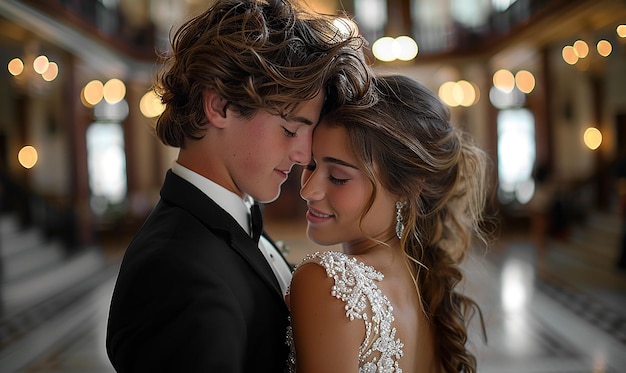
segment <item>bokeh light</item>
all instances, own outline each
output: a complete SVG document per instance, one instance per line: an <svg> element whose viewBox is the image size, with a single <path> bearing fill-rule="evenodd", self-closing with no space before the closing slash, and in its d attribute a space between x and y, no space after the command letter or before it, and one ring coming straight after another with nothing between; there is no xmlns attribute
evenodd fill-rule
<svg viewBox="0 0 626 373"><path fill-rule="evenodd" d="M397 59L404 61L409 61L413 59L417 56L418 52L418 46L416 42L412 38L408 36L398 36L394 41L392 46L394 49L394 54Z"/></svg>
<svg viewBox="0 0 626 373"><path fill-rule="evenodd" d="M451 81L447 81L441 85L438 91L438 94L441 100L447 105L451 107L455 107L459 105L454 95L454 91L456 86L456 82Z"/></svg>
<svg viewBox="0 0 626 373"><path fill-rule="evenodd" d="M43 74L48 68L49 64L49 62L48 58L44 55L39 55L41 56L36 57L34 61L33 62L33 68L35 72L39 74Z"/></svg>
<svg viewBox="0 0 626 373"><path fill-rule="evenodd" d="M457 88L455 88L455 92L459 90L461 91L461 97L457 100L461 106L468 107L473 105L476 101L476 91L474 86L469 82L465 80L461 80L457 82ZM458 92L457 94L456 94L458 99Z"/></svg>
<svg viewBox="0 0 626 373"><path fill-rule="evenodd" d="M143 115L148 118L153 118L161 115L165 108L165 105L162 104L161 99L152 89L145 94L143 96L140 101L140 110Z"/></svg>
<svg viewBox="0 0 626 373"><path fill-rule="evenodd" d="M18 161L24 168L29 169L33 167L37 163L38 159L38 155L36 149L32 146L28 145L21 148L18 153Z"/></svg>
<svg viewBox="0 0 626 373"><path fill-rule="evenodd" d="M504 69L500 69L494 73L493 78L493 83L495 87L505 92L511 92L515 85L515 78L513 74L508 70Z"/></svg>
<svg viewBox="0 0 626 373"><path fill-rule="evenodd" d="M104 90L104 86L102 82L98 80L93 80L88 83L84 86L82 93L82 97L86 103L90 106L94 106L102 100L104 95L103 90Z"/></svg>
<svg viewBox="0 0 626 373"><path fill-rule="evenodd" d="M380 38L373 43L372 48L372 52L377 59L384 62L388 62L396 60L409 61L415 58L418 53L418 45L410 36L400 36L396 38L386 37Z"/></svg>
<svg viewBox="0 0 626 373"><path fill-rule="evenodd" d="M13 58L8 64L8 70L13 76L17 76L21 74L24 70L24 65L23 61L19 58Z"/></svg>
<svg viewBox="0 0 626 373"><path fill-rule="evenodd" d="M394 38L388 37L382 37L375 41L372 47L372 52L377 59L381 61L386 62L392 61L396 58L393 54L393 46Z"/></svg>
<svg viewBox="0 0 626 373"><path fill-rule="evenodd" d="M109 104L114 104L124 99L126 92L126 88L124 84L121 80L117 79L110 79L104 84L103 89L103 97Z"/></svg>
<svg viewBox="0 0 626 373"><path fill-rule="evenodd" d="M533 91L535 87L536 82L534 77L532 73L526 70L519 70L515 75L515 83L519 90L527 94Z"/></svg>
<svg viewBox="0 0 626 373"><path fill-rule="evenodd" d="M357 24L349 18L342 17L334 20L333 25L343 34L347 37L359 35L359 30Z"/></svg>
<svg viewBox="0 0 626 373"><path fill-rule="evenodd" d="M473 105L478 101L479 95L478 87L474 84L465 80L460 80L456 82L452 81L445 82L441 85L438 91L439 98L447 105L451 107L463 106L468 107Z"/></svg>
<svg viewBox="0 0 626 373"><path fill-rule="evenodd" d="M583 58L587 57L587 56L589 52L589 48L586 42L582 40L576 40L578 41L574 42L573 47L578 57L582 59Z"/></svg>
<svg viewBox="0 0 626 373"><path fill-rule="evenodd" d="M58 76L59 68L58 70L58 65L54 62L49 62L47 70L41 75L44 80L49 82L54 80Z"/></svg>
<svg viewBox="0 0 626 373"><path fill-rule="evenodd" d="M562 52L562 57L565 62L571 65L575 65L579 58L577 53L573 46L568 45L568 46L563 47Z"/></svg>
<svg viewBox="0 0 626 373"><path fill-rule="evenodd" d="M597 50L600 55L604 57L606 57L610 55L612 51L612 46L610 42L606 40L600 40L597 44Z"/></svg>
<svg viewBox="0 0 626 373"><path fill-rule="evenodd" d="M598 148L601 145L602 141L602 135L600 131L596 128L594 127L590 127L585 130L583 138L585 144L589 149L594 150Z"/></svg>

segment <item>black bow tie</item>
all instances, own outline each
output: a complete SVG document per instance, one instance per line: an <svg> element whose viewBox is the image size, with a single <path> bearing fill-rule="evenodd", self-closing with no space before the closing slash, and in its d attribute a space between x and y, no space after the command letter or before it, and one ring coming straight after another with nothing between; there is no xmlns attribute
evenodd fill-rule
<svg viewBox="0 0 626 373"><path fill-rule="evenodd" d="M251 219L252 237L254 241L258 243L263 229L262 213L259 204L254 203L251 208Z"/></svg>

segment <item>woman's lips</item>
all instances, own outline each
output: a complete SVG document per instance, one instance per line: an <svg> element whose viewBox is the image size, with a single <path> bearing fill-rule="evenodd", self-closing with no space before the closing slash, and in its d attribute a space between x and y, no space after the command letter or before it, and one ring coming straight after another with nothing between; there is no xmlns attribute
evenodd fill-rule
<svg viewBox="0 0 626 373"><path fill-rule="evenodd" d="M332 218L334 216L332 215L326 214L322 212L309 207L306 216L307 221L314 224L317 223L321 223L326 221Z"/></svg>

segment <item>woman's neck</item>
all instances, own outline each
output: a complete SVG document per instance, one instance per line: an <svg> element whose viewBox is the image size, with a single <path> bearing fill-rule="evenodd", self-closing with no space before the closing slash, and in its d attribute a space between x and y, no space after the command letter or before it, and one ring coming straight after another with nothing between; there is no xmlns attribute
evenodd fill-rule
<svg viewBox="0 0 626 373"><path fill-rule="evenodd" d="M342 244L343 252L347 254L355 257L366 264L374 267L380 271L384 271L384 269L402 262L405 259L400 245L400 241L396 237L394 232L388 232L390 233L374 238L363 237L360 241L353 241Z"/></svg>

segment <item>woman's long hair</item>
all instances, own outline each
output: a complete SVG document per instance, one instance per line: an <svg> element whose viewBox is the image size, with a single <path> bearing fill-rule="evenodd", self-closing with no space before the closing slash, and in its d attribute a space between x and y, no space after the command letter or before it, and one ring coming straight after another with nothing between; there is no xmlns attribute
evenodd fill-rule
<svg viewBox="0 0 626 373"><path fill-rule="evenodd" d="M351 142L350 147L358 159L362 161L361 167L375 188L367 209L372 205L376 192L375 179L387 190L401 197L404 204L401 213L405 227L401 241L410 271L415 281L425 314L435 331L435 345L439 360L446 372L476 372L476 358L467 348L467 326L473 314L481 311L475 301L454 289L464 277L459 265L471 249L476 237L480 242L489 243L488 233L484 228L484 214L487 192L487 160L485 154L471 142L467 135L450 123L448 109L430 91L414 80L407 77L396 75L376 78L374 86L378 91L378 101L374 106L345 105L325 119L328 123L345 127Z"/></svg>

